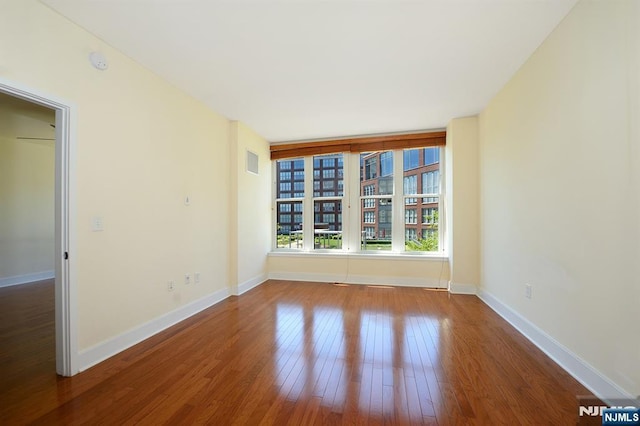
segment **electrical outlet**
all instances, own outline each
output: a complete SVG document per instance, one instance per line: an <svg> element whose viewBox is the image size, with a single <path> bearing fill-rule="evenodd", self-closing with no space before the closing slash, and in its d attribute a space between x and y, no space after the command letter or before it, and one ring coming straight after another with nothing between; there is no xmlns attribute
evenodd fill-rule
<svg viewBox="0 0 640 426"><path fill-rule="evenodd" d="M191 284L191 275L187 273L186 275L185 273L185 284L187 285Z"/></svg>
<svg viewBox="0 0 640 426"><path fill-rule="evenodd" d="M194 275L194 283L196 284L200 283L200 272L195 272Z"/></svg>
<svg viewBox="0 0 640 426"><path fill-rule="evenodd" d="M174 281L169 281L168 284L168 291L170 292L174 291L175 285Z"/></svg>
<svg viewBox="0 0 640 426"><path fill-rule="evenodd" d="M525 297L529 299L533 298L532 297L532 286L529 284L525 284Z"/></svg>

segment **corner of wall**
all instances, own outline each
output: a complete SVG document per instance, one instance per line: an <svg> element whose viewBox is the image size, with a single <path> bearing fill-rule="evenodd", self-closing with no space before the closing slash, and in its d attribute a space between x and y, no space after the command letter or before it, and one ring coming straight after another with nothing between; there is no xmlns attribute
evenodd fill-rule
<svg viewBox="0 0 640 426"><path fill-rule="evenodd" d="M478 116L452 119L447 128L447 142L445 152L445 173L444 182L446 186L445 213L447 220L447 250L449 254L450 279L449 292L464 294L476 294L480 279L480 245L479 164L478 129Z"/></svg>

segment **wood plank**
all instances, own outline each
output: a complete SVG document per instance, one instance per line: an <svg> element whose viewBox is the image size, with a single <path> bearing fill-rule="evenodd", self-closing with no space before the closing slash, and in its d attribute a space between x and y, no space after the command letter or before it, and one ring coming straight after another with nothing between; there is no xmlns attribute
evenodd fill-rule
<svg viewBox="0 0 640 426"><path fill-rule="evenodd" d="M233 424L237 425L276 424L477 424L575 424L577 420L576 396L591 394L476 297L407 288L309 283L272 280L238 297L232 297L70 379L55 376L53 285L52 281L0 289L0 405L2 424Z"/></svg>

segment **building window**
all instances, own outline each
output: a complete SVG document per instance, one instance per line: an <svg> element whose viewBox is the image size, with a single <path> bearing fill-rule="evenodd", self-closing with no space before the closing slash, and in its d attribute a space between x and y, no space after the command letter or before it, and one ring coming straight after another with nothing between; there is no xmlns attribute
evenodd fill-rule
<svg viewBox="0 0 640 426"><path fill-rule="evenodd" d="M417 216L416 209L406 209L405 212L405 224L416 224L417 222Z"/></svg>
<svg viewBox="0 0 640 426"><path fill-rule="evenodd" d="M291 191L291 182L281 182L279 186L279 191L282 192L287 192Z"/></svg>
<svg viewBox="0 0 640 426"><path fill-rule="evenodd" d="M380 169L381 167L380 176L383 177L390 176L393 172L393 152L384 152L380 154Z"/></svg>
<svg viewBox="0 0 640 426"><path fill-rule="evenodd" d="M434 171L430 171L422 174L422 192L425 194L439 194L439 169ZM422 203L431 203L436 202L436 197L427 197Z"/></svg>
<svg viewBox="0 0 640 426"><path fill-rule="evenodd" d="M405 176L403 183L404 195L412 194L418 194L417 185L417 175L413 174L414 175ZM405 197L405 204L413 205L417 203L417 198L413 197Z"/></svg>
<svg viewBox="0 0 640 426"><path fill-rule="evenodd" d="M422 211L422 223L426 225L430 225L437 224L439 219L438 216L438 209L439 208L436 207L432 208L423 208Z"/></svg>
<svg viewBox="0 0 640 426"><path fill-rule="evenodd" d="M280 180L281 182L286 181L290 181L291 177L291 172L280 172Z"/></svg>
<svg viewBox="0 0 640 426"><path fill-rule="evenodd" d="M276 199L275 215L277 219L278 248L300 249L310 251L321 249L358 250L362 251L425 252L441 250L439 230L440 224L439 210L442 197L440 193L440 148L413 148L406 150L381 151L356 154L343 153L311 156L302 158L277 160L274 164ZM358 209L343 216L343 209ZM343 218L350 221L343 227Z"/></svg>
<svg viewBox="0 0 640 426"><path fill-rule="evenodd" d="M417 240L417 233L415 228L407 228L405 231L405 239L410 241Z"/></svg>
<svg viewBox="0 0 640 426"><path fill-rule="evenodd" d="M425 148L424 151L424 164L425 166L433 164L436 164L440 162L440 149L438 148Z"/></svg>
<svg viewBox="0 0 640 426"><path fill-rule="evenodd" d="M403 151L403 163L404 171L406 171L417 168L419 165L419 159L420 149L411 149Z"/></svg>
<svg viewBox="0 0 640 426"><path fill-rule="evenodd" d="M375 238L375 228L371 227L364 227L364 228L363 232L366 239L371 239Z"/></svg>
<svg viewBox="0 0 640 426"><path fill-rule="evenodd" d="M364 219L364 223L371 224L375 223L375 212L371 211L365 211L363 214Z"/></svg>
<svg viewBox="0 0 640 426"><path fill-rule="evenodd" d="M334 178L335 176L335 169L324 169L323 172L323 178L325 179Z"/></svg>
<svg viewBox="0 0 640 426"><path fill-rule="evenodd" d="M374 179L378 176L377 173L377 157L373 156L375 157L366 158L364 161L365 165L365 179L370 180L370 179Z"/></svg>

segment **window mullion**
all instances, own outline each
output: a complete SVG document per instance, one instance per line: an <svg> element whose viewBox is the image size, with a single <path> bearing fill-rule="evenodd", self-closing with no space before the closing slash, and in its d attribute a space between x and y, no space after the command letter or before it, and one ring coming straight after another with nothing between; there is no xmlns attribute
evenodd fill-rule
<svg viewBox="0 0 640 426"><path fill-rule="evenodd" d="M314 167L313 166L313 157L306 156L304 159L304 193L305 195L303 201L303 239L304 243L303 247L307 250L312 251L314 247L314 217L313 194Z"/></svg>
<svg viewBox="0 0 640 426"><path fill-rule="evenodd" d="M393 150L393 181L392 216L392 252L400 252L404 251L404 199L403 194L404 190L403 185L404 181L403 154L403 150Z"/></svg>
<svg viewBox="0 0 640 426"><path fill-rule="evenodd" d="M277 202L277 180L276 176L277 172L277 161L272 161L272 183L271 187L272 193L272 220L271 222L273 227L271 232L272 238L272 249L277 249L278 247L277 229L276 229L278 221Z"/></svg>
<svg viewBox="0 0 640 426"><path fill-rule="evenodd" d="M344 240L348 240L346 251L355 252L360 250L361 229L360 228L361 209L360 192L360 154L356 153L344 154L348 157L344 164L348 164L349 173L347 178L349 190L348 199L348 219L349 227L348 237Z"/></svg>

